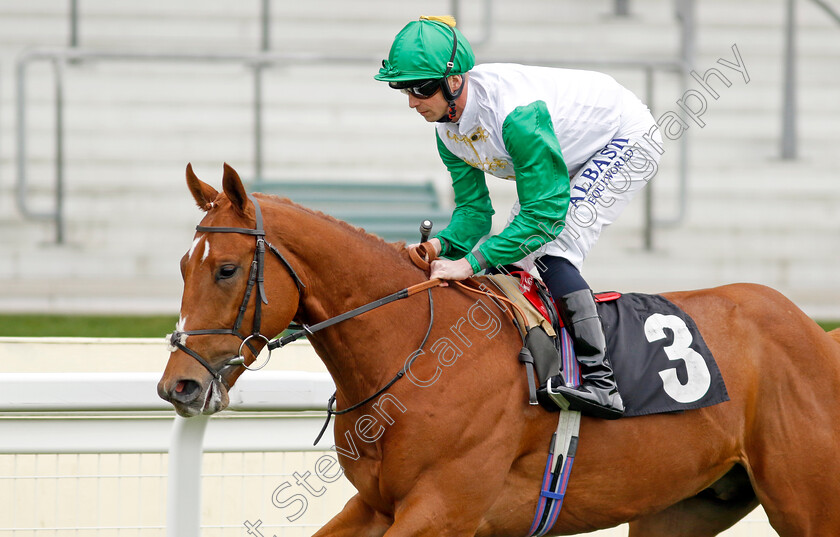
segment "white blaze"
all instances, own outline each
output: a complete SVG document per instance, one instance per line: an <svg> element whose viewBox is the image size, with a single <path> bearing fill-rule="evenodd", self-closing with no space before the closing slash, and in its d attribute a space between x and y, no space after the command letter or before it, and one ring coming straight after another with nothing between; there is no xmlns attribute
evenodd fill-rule
<svg viewBox="0 0 840 537"><path fill-rule="evenodd" d="M199 236L194 240L188 253L188 259L192 259L191 258L199 242L202 240L203 236Z"/></svg>

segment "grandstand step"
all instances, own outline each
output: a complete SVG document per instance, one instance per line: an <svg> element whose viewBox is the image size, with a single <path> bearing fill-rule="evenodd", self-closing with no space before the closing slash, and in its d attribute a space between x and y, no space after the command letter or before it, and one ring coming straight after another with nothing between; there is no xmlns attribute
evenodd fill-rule
<svg viewBox="0 0 840 537"><path fill-rule="evenodd" d="M0 229L0 238L9 261L0 269L5 291L21 290L59 299L64 285L77 307L84 308L83 295L119 296L94 282L121 279L117 288L137 282L151 297L155 280L161 288L179 288L178 260L191 242L194 227L202 216L184 186L184 166L191 161L200 177L219 189L222 162L229 162L247 181L255 175L252 67L239 65L106 61L72 63L64 66L67 246L54 246L52 224L24 220L15 206L15 62L26 48L68 44L67 6L47 0L20 0L0 4L0 120ZM641 252L642 204L637 199L616 224L607 230L584 268L597 281L620 276L623 290L723 283L733 278L758 279L820 302L815 286L829 284L837 263L836 208L840 198L833 161L840 104L834 96L840 75L835 67L840 49L836 26L815 4L798 5L799 161L779 161L784 6L781 2L712 0L696 3L697 33L696 72L715 67L732 76L718 99L708 99L703 128L690 124L688 215L676 228L655 230L653 252ZM271 7L271 49L278 52L355 55L373 60L343 65L309 62L263 70L263 177L292 182L335 181L396 183L431 182L437 195L418 207L416 198L394 196L378 206L369 194L300 194L287 187L273 191L385 235L398 230L414 242L420 217L434 216L436 231L444 226L452 196L449 178L438 157L431 127L414 115L404 97L372 79L397 29L417 16L415 4L372 0L343 3L332 0L322 6L274 1ZM491 38L482 44L484 0L462 1L459 26L473 41L479 62L498 59L567 61L624 59L671 60L679 55L680 37L672 5L652 0L632 0L630 18L615 17L608 3L540 0L493 4ZM107 51L251 53L260 49L259 4L207 0L199 7L163 0L134 3L88 0L80 4L80 47ZM27 71L27 197L35 209L51 208L55 166L53 70L48 61L37 61ZM665 219L676 212L679 145L669 140L654 187L656 217ZM654 117L675 110L685 90L675 73L655 73ZM488 178L495 208L494 229L501 229L515 195L513 186ZM646 86L643 70L595 63L584 67L604 70L642 97ZM748 83L716 60L731 58L736 44L752 79ZM430 13L448 11L453 5L442 0L428 5ZM71 276L85 283L73 291Z"/></svg>

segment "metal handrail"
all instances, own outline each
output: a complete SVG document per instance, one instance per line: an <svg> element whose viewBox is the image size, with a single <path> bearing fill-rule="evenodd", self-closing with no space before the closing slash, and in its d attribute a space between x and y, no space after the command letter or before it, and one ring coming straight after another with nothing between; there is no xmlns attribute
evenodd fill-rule
<svg viewBox="0 0 840 537"><path fill-rule="evenodd" d="M470 42L473 47L479 47L489 41L492 35L492 21L493 7L492 9L493 0L483 0L482 27L482 32L479 36L471 35ZM461 12L460 8L461 0L451 0L451 13L457 20L461 20Z"/></svg>
<svg viewBox="0 0 840 537"><path fill-rule="evenodd" d="M628 17L630 14L629 0L613 0L613 14L617 17Z"/></svg>
<svg viewBox="0 0 840 537"><path fill-rule="evenodd" d="M783 71L782 92L783 96L780 147L781 158L785 160L797 159L797 142L796 99L795 36L796 31L795 12L795 0L787 0L786 9L785 34L785 45Z"/></svg>
<svg viewBox="0 0 840 537"><path fill-rule="evenodd" d="M79 44L78 39L79 35L78 16L78 0L70 0L69 13L69 25L70 25L68 34L69 38L69 47L77 47Z"/></svg>
<svg viewBox="0 0 840 537"><path fill-rule="evenodd" d="M64 190L63 155L63 62L53 61L53 66L55 78L56 122L55 150L56 156L55 196L56 200L54 211L38 212L33 210L28 206L26 192L26 144L25 129L26 119L25 96L26 92L25 79L26 62L19 61L16 66L17 84L16 104L17 128L16 142L17 152L17 158L16 199L18 207L24 217L35 220L54 220L56 225L56 243L64 243L63 214Z"/></svg>
<svg viewBox="0 0 840 537"><path fill-rule="evenodd" d="M645 249L649 250L653 249L652 238L652 228L656 226L663 227L673 227L681 223L687 214L688 186L688 155L689 151L688 130L682 134L679 141L680 153L678 167L678 193L678 205L676 215L669 219L654 219L652 215L653 211L653 190L649 184L646 190L646 210L651 213L649 226L646 230L645 241ZM696 53L696 33L695 0L677 0L675 4L676 16L680 23L681 27L680 57L682 66L681 77L681 86L683 90L687 90L690 72L694 68ZM681 108L678 114L685 120L685 111Z"/></svg>
<svg viewBox="0 0 840 537"><path fill-rule="evenodd" d="M798 157L798 144L796 99L797 92L796 63L796 17L795 0L787 0L786 7L784 64L783 62L782 112L780 148L781 158L785 160L792 160ZM840 14L824 0L810 0L823 10L833 20L840 24Z"/></svg>
<svg viewBox="0 0 840 537"><path fill-rule="evenodd" d="M56 242L62 244L65 239L63 214L64 202L64 127L63 114L64 92L63 88L64 66L69 63L119 61L203 63L231 63L249 66L260 72L267 67L279 65L305 65L339 63L377 64L380 60L379 56L265 52L255 53L180 53L109 51L74 48L44 48L30 50L19 56L16 66L17 80L16 106L17 110L17 192L16 199L19 210L27 218L39 220L54 220L56 228ZM54 211L36 212L30 208L27 199L26 102L26 75L29 64L38 60L49 60L53 63L55 82L56 120L55 153L56 200ZM529 58L529 62L544 65L583 66L641 69L645 72L647 103L653 103L653 73L657 70L683 73L687 67L683 62L664 60L615 60L549 59ZM257 176L261 176L263 136L262 127L262 104L261 79L258 75L255 79L254 120L255 168ZM649 248L651 231L647 229L645 243ZM510 59L496 58L488 61L514 61ZM651 225L660 223L648 218Z"/></svg>
<svg viewBox="0 0 840 537"><path fill-rule="evenodd" d="M16 136L17 158L16 199L18 208L24 217L35 220L51 220L55 222L56 232L56 243L63 244L65 240L64 225L64 109L64 67L69 63L75 64L87 61L121 61L243 64L259 71L268 66L325 63L358 63L366 65L376 64L382 59L377 56L329 55L305 53L283 53L269 52L238 54L210 53L174 53L106 51L75 48L44 48L28 50L19 56L16 63L16 103L17 121ZM36 211L30 208L27 198L26 97L26 75L29 64L38 60L49 60L53 64L55 89L55 203L53 211ZM259 77L255 77L254 124L255 162L258 172L261 172L262 156L262 100Z"/></svg>
<svg viewBox="0 0 840 537"><path fill-rule="evenodd" d="M810 0L819 7L825 12L839 24L840 24L840 12L835 11L833 7L824 0Z"/></svg>
<svg viewBox="0 0 840 537"><path fill-rule="evenodd" d="M56 230L56 244L64 243L64 130L63 113L64 93L63 86L64 68L67 63L76 64L87 61L126 61L242 64L254 70L253 119L255 176L263 176L263 148L262 75L265 68L277 65L342 63L379 64L380 57L357 55L336 55L309 53L279 53L270 51L270 0L262 0L260 53L191 53L108 51L78 48L78 0L71 0L71 17L70 48L44 48L27 51L18 58L16 67L17 79L17 188L16 203L24 217L37 220L54 220ZM28 64L37 60L50 60L53 65L55 81L55 205L53 210L38 212L31 209L27 202L26 135L26 71ZM641 69L645 77L645 100L653 110L654 95L653 90L654 72L658 70L681 73L683 87L687 86L694 55L694 37L693 0L675 0L677 15L681 25L681 58L674 60L612 60L550 59L528 58L530 64ZM653 229L657 226L674 226L683 220L687 209L688 143L685 133L680 139L679 184L679 199L676 217L669 219L654 219L652 189L648 187L645 194L644 247L649 251L653 246ZM479 43L489 38L492 29L491 0L485 0L484 36L475 42ZM453 11L457 12L460 0L452 0ZM515 62L523 62L523 58L515 58ZM502 59L486 61L512 61Z"/></svg>

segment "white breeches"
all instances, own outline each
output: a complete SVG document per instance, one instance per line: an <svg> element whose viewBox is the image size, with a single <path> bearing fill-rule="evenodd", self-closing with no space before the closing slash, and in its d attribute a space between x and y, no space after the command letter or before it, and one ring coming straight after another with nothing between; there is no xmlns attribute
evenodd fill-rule
<svg viewBox="0 0 840 537"><path fill-rule="evenodd" d="M662 149L662 138L651 117L651 125L637 126L624 132L619 131L605 147L589 159L571 178L570 202L564 226L562 222L555 223L555 230L563 226L562 231L556 238L525 257L517 264L528 270L534 268L534 260L543 255L549 255L566 258L580 270L584 260L604 229L615 221L632 199L656 173ZM508 223L518 214L520 207L518 202L513 206Z"/></svg>

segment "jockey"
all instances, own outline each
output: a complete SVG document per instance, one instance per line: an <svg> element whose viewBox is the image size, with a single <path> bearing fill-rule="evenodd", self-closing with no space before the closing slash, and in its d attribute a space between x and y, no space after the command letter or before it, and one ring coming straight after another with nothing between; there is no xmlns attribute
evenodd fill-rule
<svg viewBox="0 0 840 537"><path fill-rule="evenodd" d="M606 352L606 341L592 292L580 273L581 264L604 228L611 224L656 171L662 147L658 129L647 107L633 94L604 73L508 64L474 65L474 53L452 17L423 17L406 25L395 38L388 57L375 78L408 95L409 106L435 125L439 155L451 175L456 206L449 225L430 240L443 258L432 262L431 278L460 280L482 271L514 263L526 270L537 268L572 331L583 380L578 388L565 387L562 377L549 378L546 391L556 403L599 417L616 419L625 411ZM504 230L479 244L479 240L491 231L493 211L484 173L516 182L517 199Z"/></svg>

